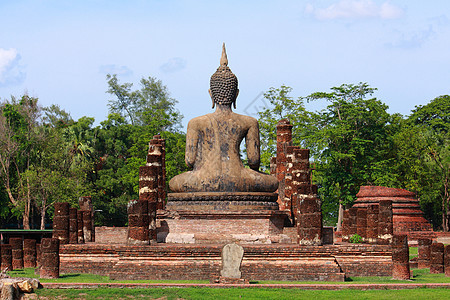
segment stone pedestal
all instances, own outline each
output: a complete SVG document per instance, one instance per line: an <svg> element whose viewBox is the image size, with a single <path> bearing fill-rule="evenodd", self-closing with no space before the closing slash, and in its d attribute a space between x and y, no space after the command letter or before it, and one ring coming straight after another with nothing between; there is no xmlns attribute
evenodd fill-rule
<svg viewBox="0 0 450 300"><path fill-rule="evenodd" d="M278 210L277 194L271 193L224 193L169 193L165 211L159 211L158 218L158 241L169 243L192 243L201 244L238 242L253 243L291 242L289 238L283 234L284 221L288 214Z"/></svg>

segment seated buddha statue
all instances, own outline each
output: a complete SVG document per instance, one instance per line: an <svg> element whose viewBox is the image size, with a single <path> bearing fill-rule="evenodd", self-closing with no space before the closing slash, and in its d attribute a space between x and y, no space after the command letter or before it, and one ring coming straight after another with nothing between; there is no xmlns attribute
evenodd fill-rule
<svg viewBox="0 0 450 300"><path fill-rule="evenodd" d="M237 77L230 71L224 44L219 69L211 76L209 93L212 100L212 108L216 107L215 112L194 118L188 123L186 141L185 162L192 170L176 176L168 183L172 192L178 193L189 192L273 192L277 190L278 184L276 177L259 172L260 160L259 122L254 118L232 112L232 105L236 109L236 100L239 91ZM245 137L247 156L249 168L245 167L240 158L240 145Z"/></svg>

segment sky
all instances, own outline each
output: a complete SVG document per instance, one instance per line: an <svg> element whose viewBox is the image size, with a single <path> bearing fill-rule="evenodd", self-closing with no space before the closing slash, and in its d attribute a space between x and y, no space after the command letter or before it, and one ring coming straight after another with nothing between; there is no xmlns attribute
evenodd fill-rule
<svg viewBox="0 0 450 300"><path fill-rule="evenodd" d="M120 82L131 82L137 90L140 78L151 76L161 80L178 103L176 108L184 115L183 126L194 117L211 112L211 101L208 93L209 79L219 65L222 43L226 43L229 66L238 79L240 92L236 112L254 116L259 109L267 105L261 95L272 87L291 86L293 97L306 96L314 92L328 92L331 87L364 82L377 89L374 96L389 106L389 112L408 115L416 105L425 105L438 96L450 94L450 1L391 0L253 1L195 1L93 0L89 1L41 0L1 0L0 5L0 100L10 99L11 95L19 97L25 93L38 98L42 106L56 104L70 113L75 120L83 116L94 117L97 124L106 119L108 112L107 74L117 74ZM326 107L326 102L308 104L307 109L314 110Z"/></svg>

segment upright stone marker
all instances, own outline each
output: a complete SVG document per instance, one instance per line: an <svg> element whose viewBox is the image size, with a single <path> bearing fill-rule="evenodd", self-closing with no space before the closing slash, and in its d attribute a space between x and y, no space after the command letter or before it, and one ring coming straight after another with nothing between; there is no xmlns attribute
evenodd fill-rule
<svg viewBox="0 0 450 300"><path fill-rule="evenodd" d="M241 277L241 273L240 269L244 253L244 250L242 246L232 243L234 244L228 244L223 247L222 254L222 269L220 273L221 277L227 278L240 279Z"/></svg>

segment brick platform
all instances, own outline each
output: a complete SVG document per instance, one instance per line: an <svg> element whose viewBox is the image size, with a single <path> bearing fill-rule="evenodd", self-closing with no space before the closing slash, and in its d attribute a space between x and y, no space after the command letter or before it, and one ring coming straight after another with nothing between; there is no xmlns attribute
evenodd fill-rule
<svg viewBox="0 0 450 300"><path fill-rule="evenodd" d="M63 245L60 251L61 267L61 273L89 273L109 276L113 279L138 279L155 280L159 279L178 280L199 279L208 280L213 276L218 276L221 264L221 250L224 245L195 245L161 244L154 246L139 246L87 244L83 245ZM250 280L316 280L343 281L345 276L392 276L392 259L390 246L372 245L342 245L308 246L273 244L271 245L243 245L245 251L241 269L243 278Z"/></svg>

